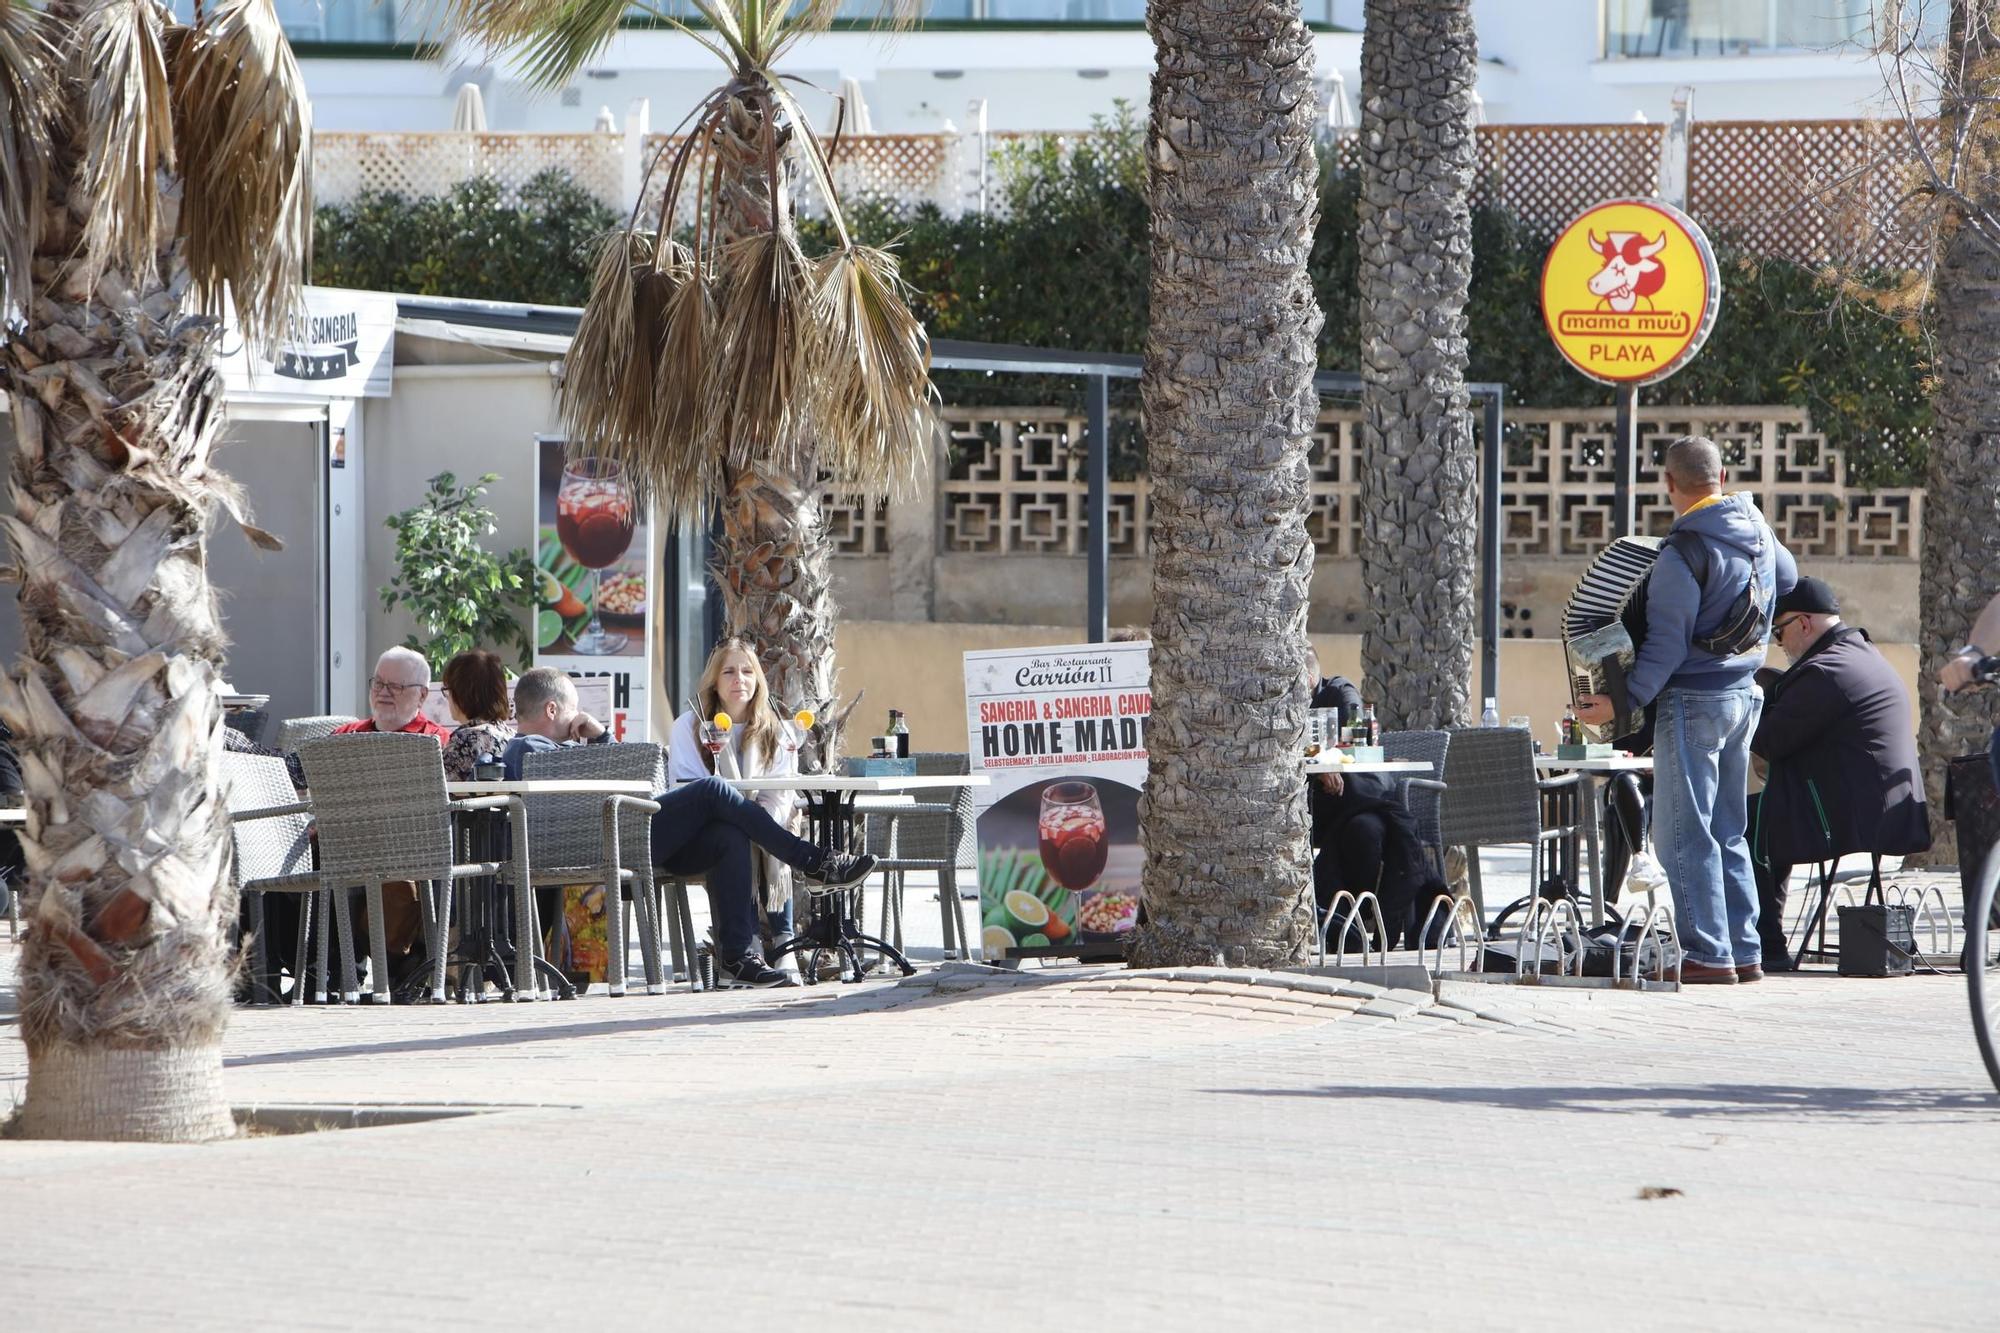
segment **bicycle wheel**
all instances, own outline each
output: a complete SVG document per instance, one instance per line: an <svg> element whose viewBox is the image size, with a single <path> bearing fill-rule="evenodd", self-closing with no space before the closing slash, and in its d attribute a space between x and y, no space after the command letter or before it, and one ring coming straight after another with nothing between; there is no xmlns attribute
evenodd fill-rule
<svg viewBox="0 0 2000 1333"><path fill-rule="evenodd" d="M2000 1048L1996 1048L1996 1030L2000 1030L2000 960L1994 959L1995 933L1989 928L1995 900L1996 886L2000 886L2000 844L1988 852L1973 900L1968 903L1964 925L1966 938L1963 961L1968 983L1968 995L1975 1036L1990 1079L2000 1093Z"/></svg>

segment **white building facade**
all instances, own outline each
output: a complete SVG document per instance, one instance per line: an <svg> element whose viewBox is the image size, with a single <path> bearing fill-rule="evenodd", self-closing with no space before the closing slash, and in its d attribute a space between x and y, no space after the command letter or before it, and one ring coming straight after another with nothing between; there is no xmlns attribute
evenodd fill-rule
<svg viewBox="0 0 2000 1333"><path fill-rule="evenodd" d="M1883 71L1871 49L1878 7L1898 0L1473 0L1481 55L1479 91L1488 123L1596 123L1667 118L1675 88L1694 86L1704 119L1831 119L1885 114ZM860 19L799 44L786 66L826 105L843 84L859 90L875 132L922 133L971 128L982 107L990 131L1074 131L1112 113L1120 99L1143 111L1154 54L1141 0L933 0L921 29L885 38ZM476 84L490 129L575 133L646 99L656 128L671 128L720 77L713 55L677 32L635 20L568 88L537 91L472 49L427 50L422 19L381 0L276 0L302 63L321 129L399 131L449 129L460 87ZM1353 123L1359 81L1361 0L1305 0L1333 123ZM1935 27L1946 7L1938 0L1924 16Z"/></svg>

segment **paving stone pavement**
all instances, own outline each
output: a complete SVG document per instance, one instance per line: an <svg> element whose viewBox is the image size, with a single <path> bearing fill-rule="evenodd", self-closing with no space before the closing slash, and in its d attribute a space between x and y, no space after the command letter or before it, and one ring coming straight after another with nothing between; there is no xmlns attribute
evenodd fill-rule
<svg viewBox="0 0 2000 1333"><path fill-rule="evenodd" d="M820 1328L1214 1328L1257 1324L1543 1328L1604 1320L1628 1327L1992 1327L2000 1286L1983 1243L2000 1238L2000 1109L1973 1050L1960 978L1774 977L1759 986L1647 995L1447 984L1441 999L1346 982L1237 972L1133 973L1068 967L1003 979L965 968L807 991L586 998L572 1004L240 1011L227 1038L230 1090L242 1104L472 1104L512 1108L452 1120L182 1147L0 1142L0 1213L15 1282L0 1322L6 1330L505 1327L686 1326L696 1319ZM26 1059L10 1028L0 1032L0 1106L19 1095ZM0 1014L11 1014L12 946L0 946Z"/></svg>

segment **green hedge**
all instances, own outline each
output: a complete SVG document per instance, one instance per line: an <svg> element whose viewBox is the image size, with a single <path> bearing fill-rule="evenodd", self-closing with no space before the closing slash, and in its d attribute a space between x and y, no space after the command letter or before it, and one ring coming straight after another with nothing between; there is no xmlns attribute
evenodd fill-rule
<svg viewBox="0 0 2000 1333"><path fill-rule="evenodd" d="M1052 140L1030 140L1004 149L995 165L1004 210L951 220L929 205L904 209L866 200L849 200L853 230L871 243L894 243L933 337L1132 353L1143 350L1148 285L1143 128L1126 108L1063 153ZM1810 269L1785 261L1756 259L1718 237L1724 289L1719 321L1703 352L1675 377L1643 391L1644 402L1659 404L1790 404L1810 410L1817 429L1848 451L1852 478L1861 485L1916 484L1930 423L1923 331L1882 315ZM320 210L315 280L333 285L579 305L586 290L588 240L617 220L568 182L543 176L509 209L488 181L462 186L446 199L410 202L382 195ZM1609 405L1612 393L1572 371L1556 352L1538 317L1539 273L1549 240L1496 209L1480 208L1474 216L1474 278L1468 315L1472 380L1505 382L1513 404L1545 407ZM1325 317L1320 363L1350 369L1360 363L1355 231L1357 180L1322 167L1322 217L1310 262ZM940 374L945 399L956 404L1081 404L1073 379ZM1115 471L1127 477L1143 466L1143 444L1128 426L1116 442ZM825 227L807 223L808 245L826 243ZM1136 401L1131 384L1117 385L1119 403Z"/></svg>

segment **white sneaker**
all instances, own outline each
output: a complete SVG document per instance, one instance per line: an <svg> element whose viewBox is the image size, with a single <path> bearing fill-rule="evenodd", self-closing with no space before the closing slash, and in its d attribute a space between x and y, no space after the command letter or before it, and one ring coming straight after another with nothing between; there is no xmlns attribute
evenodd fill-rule
<svg viewBox="0 0 2000 1333"><path fill-rule="evenodd" d="M1663 868L1653 855L1641 851L1633 857L1628 869L1625 892L1643 896L1650 891L1663 895L1669 892L1668 880Z"/></svg>

